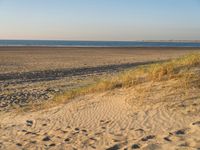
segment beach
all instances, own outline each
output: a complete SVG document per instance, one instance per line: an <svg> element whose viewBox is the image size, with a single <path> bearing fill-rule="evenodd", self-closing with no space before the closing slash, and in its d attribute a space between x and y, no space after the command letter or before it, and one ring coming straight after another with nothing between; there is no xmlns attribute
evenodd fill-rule
<svg viewBox="0 0 200 150"><path fill-rule="evenodd" d="M79 0L73 1L48 1L24 0L20 1L0 0L0 16L1 20L0 27L0 150L200 150L200 23L199 18L200 12L198 0L164 1L135 0L121 1L110 0L88 1Z"/></svg>
<svg viewBox="0 0 200 150"><path fill-rule="evenodd" d="M106 149L110 150L121 149L137 149L152 150L185 149L198 150L200 147L200 140L199 136L200 132L200 91L198 86L191 84L186 93L183 84L185 80L179 80L171 75L169 79L157 80L160 76L156 76L156 80L148 80L132 86L123 87L97 92L93 92L75 97L59 104L47 108L39 107L41 103L49 104L53 100L56 95L61 95L67 91L91 85L101 80L99 79L112 77L124 71L133 70L138 67L143 66L163 63L193 53L199 53L200 49L183 47L176 48L152 47L146 48L120 47L116 48L100 47L14 47L0 47L0 138L0 149L97 149L101 150ZM177 67L174 74L182 72L186 74L188 70L193 74L199 76L199 64L195 65L188 69L190 63L183 66L186 68Z"/></svg>
<svg viewBox="0 0 200 150"><path fill-rule="evenodd" d="M1 110L9 109L11 105L15 107L27 105L29 103L37 103L46 100L52 99L55 95L70 89L79 87L90 84L102 77L102 76L115 74L115 73L138 66L179 57L188 53L199 52L199 48L94 48L96 47L91 48L53 47L0 47L0 76L1 92L0 96L1 100Z"/></svg>
<svg viewBox="0 0 200 150"><path fill-rule="evenodd" d="M36 46L28 47L24 46L22 47L18 46L16 47L14 46L6 47L0 46L0 66L1 64L0 70L1 74L3 73L16 72L25 72L45 70L63 69L89 67L93 67L106 65L119 64L133 63L138 62L159 61L160 60L174 58L192 52L199 51L199 48L175 47L174 48L162 47L137 48L131 47L113 47L108 48L104 47L77 47L79 48L73 47L40 47Z"/></svg>

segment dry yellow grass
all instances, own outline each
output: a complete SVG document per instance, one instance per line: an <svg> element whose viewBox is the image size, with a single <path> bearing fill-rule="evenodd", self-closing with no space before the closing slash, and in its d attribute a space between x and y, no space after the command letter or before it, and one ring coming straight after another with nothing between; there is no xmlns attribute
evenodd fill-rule
<svg viewBox="0 0 200 150"><path fill-rule="evenodd" d="M132 70L125 71L117 75L110 78L105 78L94 84L89 86L71 90L72 91L66 91L64 94L55 96L53 103L62 103L66 101L67 100L72 99L78 96L85 95L91 93L97 92L101 92L114 89L116 88L127 87L133 86L138 84L150 81L156 82L164 80L174 79L179 80L182 85L182 87L188 87L190 83L195 84L199 83L200 79L200 77L191 71L196 66L200 65L200 54L196 53L198 54L192 54L176 59L171 60L163 63L159 63L148 65L142 66Z"/></svg>
<svg viewBox="0 0 200 150"><path fill-rule="evenodd" d="M200 88L200 77L198 73L193 70L200 68L200 53L194 53L196 54L191 54L175 59L170 60L165 62L147 65L140 66L136 68L131 70L127 70L111 77L106 77L100 80L95 83L88 86L78 88L67 91L62 94L56 95L52 100L46 101L42 103L37 104L34 103L29 105L22 108L16 109L21 112L24 111L34 111L51 108L58 105L58 104L62 104L68 102L68 100L72 99L76 97L82 96L93 93L102 92L118 88L124 88L133 87L141 84L147 82L160 82L169 80L174 79L172 80L177 80L177 84L172 87L174 89L178 88L182 88L187 94L187 89L192 87L195 88ZM150 91L150 87L146 87L149 89L137 89L141 90L140 94L141 99L145 95L146 91Z"/></svg>

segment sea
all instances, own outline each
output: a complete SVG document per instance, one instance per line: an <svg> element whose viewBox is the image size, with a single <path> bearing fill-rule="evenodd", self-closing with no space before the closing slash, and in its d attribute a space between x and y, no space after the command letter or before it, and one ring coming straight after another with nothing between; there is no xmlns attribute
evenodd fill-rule
<svg viewBox="0 0 200 150"><path fill-rule="evenodd" d="M49 40L0 40L0 46L38 46L57 47L200 47L200 42L182 42L184 41L178 42L156 42L138 41L75 41Z"/></svg>

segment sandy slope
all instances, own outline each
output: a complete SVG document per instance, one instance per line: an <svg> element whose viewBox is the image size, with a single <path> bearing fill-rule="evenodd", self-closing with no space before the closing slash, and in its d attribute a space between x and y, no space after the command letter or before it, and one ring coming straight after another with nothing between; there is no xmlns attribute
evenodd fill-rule
<svg viewBox="0 0 200 150"><path fill-rule="evenodd" d="M111 74L133 68L139 65L142 65L174 58L190 53L199 52L200 48L193 48L181 47L177 48L159 47L156 48L152 47L142 47L138 48L128 47L88 47L22 47L8 47L4 47L0 46L0 111L7 111L14 105L17 107L27 105L27 103L38 103L50 100L56 95L72 88L78 88L94 82L98 79L105 75L111 76Z"/></svg>
<svg viewBox="0 0 200 150"><path fill-rule="evenodd" d="M146 83L137 87L125 89L118 89L102 93L90 95L78 98L64 105L44 111L22 114L8 113L0 115L0 145L1 149L41 149L100 149L143 149L148 150L165 149L163 150L180 149L195 150L200 149L200 93L198 89L190 89L186 95L182 90L178 89L174 90L173 85L177 85L176 81L167 81L160 83Z"/></svg>

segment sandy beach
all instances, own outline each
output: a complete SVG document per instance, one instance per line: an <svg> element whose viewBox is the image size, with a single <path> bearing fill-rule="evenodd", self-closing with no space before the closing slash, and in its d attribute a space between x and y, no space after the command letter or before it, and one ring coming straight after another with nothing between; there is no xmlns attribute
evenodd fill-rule
<svg viewBox="0 0 200 150"><path fill-rule="evenodd" d="M168 80L156 81L150 81L129 87L118 88L111 90L100 92L96 92L77 97L57 106L42 110L34 110L18 111L22 108L33 103L40 103L43 101L49 102L55 95L61 94L68 90L89 85L106 76L112 76L125 70L133 69L138 66L151 64L161 62L180 57L190 53L200 52L199 48L70 48L26 47L0 47L0 110L0 149L70 149L74 150L85 149L83 150L102 149L114 150L121 149L166 150L196 150L200 149L200 91L199 87L193 86L185 91L181 82L173 77ZM192 73L199 75L199 65L192 67ZM184 72L184 69L179 72Z"/></svg>
<svg viewBox="0 0 200 150"><path fill-rule="evenodd" d="M30 149L103 149L115 150L120 149L143 149L148 150L155 149L188 149L195 150L199 147L200 140L199 136L200 130L200 119L199 112L200 100L199 98L192 101L180 99L178 102L173 99L180 98L179 95L174 95L167 99L160 98L167 93L163 91L158 94L154 91L146 100L138 104L138 100L135 96L135 89L122 89L98 94L93 94L76 99L69 103L49 110L23 114L7 113L0 117L1 126L0 130L1 140L1 149L22 149L20 148ZM195 96L199 95L199 91L191 91ZM195 99L192 95L185 99ZM165 85L156 85L155 88L159 88ZM126 102L130 100L132 101L132 105ZM166 90L171 87L166 87ZM186 104L183 107L182 103Z"/></svg>
<svg viewBox="0 0 200 150"><path fill-rule="evenodd" d="M67 90L87 85L92 83L106 75L111 75L124 70L133 68L137 66L174 58L190 53L199 51L199 48L87 48L49 47L0 47L0 90L1 92L0 97L1 101L0 102L1 110L5 110L9 109L11 105L15 107L27 105L29 103L35 103L47 100L52 99L54 95L59 94Z"/></svg>
<svg viewBox="0 0 200 150"><path fill-rule="evenodd" d="M189 53L198 52L200 48L189 48L185 47L181 48L164 48L166 47L161 48L157 47L142 48L133 48L129 47L125 48L121 47L115 48L109 47L111 48L95 47L78 47L80 48L72 47L29 47L23 46L25 47L19 47L21 46L16 47L12 46L10 47L6 47L0 46L0 70L1 74L3 73L16 72L26 72L62 69L89 67L94 67L108 65L125 64L129 63L144 62L149 62L156 61L173 58Z"/></svg>
<svg viewBox="0 0 200 150"><path fill-rule="evenodd" d="M0 0L0 16L1 20L0 27L0 150L200 150L200 22L198 18L200 17L199 0L164 1L134 0L123 1L109 0L88 1L78 0L47 1L27 0L16 1L8 0Z"/></svg>

